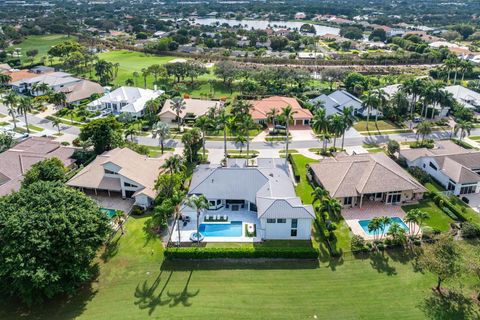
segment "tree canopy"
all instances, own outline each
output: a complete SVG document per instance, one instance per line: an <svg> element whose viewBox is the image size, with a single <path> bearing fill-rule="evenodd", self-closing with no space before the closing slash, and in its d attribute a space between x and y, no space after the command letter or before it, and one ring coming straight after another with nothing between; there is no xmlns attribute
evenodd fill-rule
<svg viewBox="0 0 480 320"><path fill-rule="evenodd" d="M33 183L40 181L64 181L65 177L66 169L61 161L57 158L49 158L36 163L31 167L25 175L22 184L23 186L27 186Z"/></svg>
<svg viewBox="0 0 480 320"><path fill-rule="evenodd" d="M96 154L99 154L117 147L121 145L123 141L121 131L121 124L113 117L106 117L104 118L96 119L90 122L83 127L82 128L79 137L83 142L89 140L92 142Z"/></svg>
<svg viewBox="0 0 480 320"><path fill-rule="evenodd" d="M83 283L91 278L92 272L91 263L98 249L103 243L109 231L108 217L100 212L95 202L78 190L65 187L62 183L41 181L30 185L13 194L0 198L0 277L0 289L3 294L20 298L23 302L30 304L42 301L63 293L72 293Z"/></svg>

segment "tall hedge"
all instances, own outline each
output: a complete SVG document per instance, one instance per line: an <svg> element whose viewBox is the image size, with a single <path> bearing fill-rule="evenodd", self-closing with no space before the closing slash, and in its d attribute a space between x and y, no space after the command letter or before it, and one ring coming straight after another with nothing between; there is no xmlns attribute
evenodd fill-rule
<svg viewBox="0 0 480 320"><path fill-rule="evenodd" d="M179 259L183 260L194 259L227 259L266 258L289 259L317 259L319 254L317 249L310 247L262 247L256 248L250 247L228 248L215 248L193 247L182 247L178 248L167 248L164 254L166 259Z"/></svg>

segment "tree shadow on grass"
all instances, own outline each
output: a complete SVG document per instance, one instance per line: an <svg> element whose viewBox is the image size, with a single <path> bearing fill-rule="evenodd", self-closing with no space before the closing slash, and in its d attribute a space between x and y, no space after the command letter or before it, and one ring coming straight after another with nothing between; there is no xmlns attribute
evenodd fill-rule
<svg viewBox="0 0 480 320"><path fill-rule="evenodd" d="M192 305L192 303L188 300L195 297L199 294L200 290L198 289L194 292L189 292L188 288L193 272L191 269L188 278L182 291L178 293L173 293L167 292L167 295L172 299L170 304L169 305L170 307L174 307L180 304L181 304L186 307L188 307Z"/></svg>
<svg viewBox="0 0 480 320"><path fill-rule="evenodd" d="M155 228L153 219L151 217L147 219L146 220L144 224L143 229L145 236L145 240L144 247L148 245L152 240L158 240L160 236L159 234L154 231Z"/></svg>
<svg viewBox="0 0 480 320"><path fill-rule="evenodd" d="M121 236L117 237L112 241L108 243L105 247L103 252L100 257L102 260L102 261L106 263L118 253L119 241L120 237Z"/></svg>
<svg viewBox="0 0 480 320"><path fill-rule="evenodd" d="M155 310L159 306L167 305L171 302L172 298L168 298L164 299L163 294L172 276L173 272L174 271L170 271L163 283L163 286L158 294L155 293L162 280L163 270L162 270L151 285L148 285L146 279L142 284L137 285L134 295L137 300L135 303L140 309L148 309L148 314L151 315Z"/></svg>
<svg viewBox="0 0 480 320"><path fill-rule="evenodd" d="M396 275L397 274L396 270L397 269L390 265L390 258L386 256L382 253L375 253L370 255L371 265L378 273L384 273L390 276L392 275Z"/></svg>
<svg viewBox="0 0 480 320"><path fill-rule="evenodd" d="M453 319L479 319L480 315L478 308L471 299L462 292L458 290L450 290L447 292L442 294L432 290L418 307L420 308L428 319L442 320Z"/></svg>

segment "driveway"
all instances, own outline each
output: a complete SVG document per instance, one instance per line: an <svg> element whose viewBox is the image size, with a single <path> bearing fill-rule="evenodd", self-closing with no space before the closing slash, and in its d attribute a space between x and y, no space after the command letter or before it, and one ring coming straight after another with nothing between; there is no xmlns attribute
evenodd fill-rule
<svg viewBox="0 0 480 320"><path fill-rule="evenodd" d="M462 195L462 197L467 197L465 198L469 199L469 204L468 204L472 209L478 213L480 213L480 193L474 193L476 194Z"/></svg>

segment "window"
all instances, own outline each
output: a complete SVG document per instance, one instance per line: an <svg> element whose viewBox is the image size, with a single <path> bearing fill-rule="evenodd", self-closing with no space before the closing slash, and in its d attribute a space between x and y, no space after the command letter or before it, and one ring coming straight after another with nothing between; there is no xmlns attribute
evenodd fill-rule
<svg viewBox="0 0 480 320"><path fill-rule="evenodd" d="M425 162L423 165L423 168L426 168Z"/></svg>
<svg viewBox="0 0 480 320"><path fill-rule="evenodd" d="M136 188L139 187L133 184L127 183L129 182L124 182L124 186L127 187L131 187Z"/></svg>
<svg viewBox="0 0 480 320"><path fill-rule="evenodd" d="M468 194L475 193L476 189L476 185L470 185L466 186L462 186L460 190L460 194Z"/></svg>
<svg viewBox="0 0 480 320"><path fill-rule="evenodd" d="M348 197L344 198L344 205L351 205L352 203L352 197Z"/></svg>
<svg viewBox="0 0 480 320"><path fill-rule="evenodd" d="M297 235L298 219L291 219L291 237L296 237Z"/></svg>
<svg viewBox="0 0 480 320"><path fill-rule="evenodd" d="M429 162L429 166L435 170L437 170L437 167L431 162Z"/></svg>
<svg viewBox="0 0 480 320"><path fill-rule="evenodd" d="M116 175L119 173L106 169L104 169L105 174L111 174Z"/></svg>
<svg viewBox="0 0 480 320"><path fill-rule="evenodd" d="M257 207L254 203L250 203L250 211L255 212L257 212Z"/></svg>
<svg viewBox="0 0 480 320"><path fill-rule="evenodd" d="M220 205L221 204L221 200L219 198L216 202L217 205Z"/></svg>
<svg viewBox="0 0 480 320"><path fill-rule="evenodd" d="M286 219L277 219L277 223L286 223Z"/></svg>
<svg viewBox="0 0 480 320"><path fill-rule="evenodd" d="M209 205L210 207L214 207L215 205L215 201L209 201Z"/></svg>
<svg viewBox="0 0 480 320"><path fill-rule="evenodd" d="M267 219L267 223L276 223L276 219Z"/></svg>

